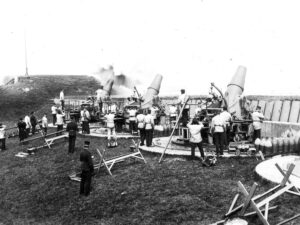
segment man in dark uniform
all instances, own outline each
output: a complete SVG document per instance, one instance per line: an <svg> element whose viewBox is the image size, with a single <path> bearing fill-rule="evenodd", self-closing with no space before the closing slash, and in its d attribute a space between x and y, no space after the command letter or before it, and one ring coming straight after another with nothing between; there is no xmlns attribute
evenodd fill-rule
<svg viewBox="0 0 300 225"><path fill-rule="evenodd" d="M71 117L71 122L67 124L66 131L69 132L69 153L74 153L75 148L76 134L79 130L76 122L75 121L75 117Z"/></svg>
<svg viewBox="0 0 300 225"><path fill-rule="evenodd" d="M30 121L30 122L32 126L32 135L35 134L36 128L36 126L38 122L36 116L35 117L34 112L31 112Z"/></svg>
<svg viewBox="0 0 300 225"><path fill-rule="evenodd" d="M20 142L24 140L25 139L27 134L26 133L26 124L23 120L23 118L20 118L18 124L17 122L17 126L19 131L19 136Z"/></svg>
<svg viewBox="0 0 300 225"><path fill-rule="evenodd" d="M89 149L90 142L89 141L85 141L83 150L80 154L81 170L82 170L81 174L80 191L80 195L83 195L88 196L90 193L91 186L92 176L94 172L94 167L92 159L91 154L88 149Z"/></svg>

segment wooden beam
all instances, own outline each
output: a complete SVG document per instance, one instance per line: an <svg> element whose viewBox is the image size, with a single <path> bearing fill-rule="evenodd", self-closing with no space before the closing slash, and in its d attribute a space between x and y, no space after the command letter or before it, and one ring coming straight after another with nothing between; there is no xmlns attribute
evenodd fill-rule
<svg viewBox="0 0 300 225"><path fill-rule="evenodd" d="M259 209L259 208L252 199L250 199L250 203L251 207L255 210L258 216L263 223L265 225L270 225L263 215ZM249 194L243 184L239 181L238 184L240 190L247 198L249 195ZM254 183L254 184L258 185L255 183ZM253 185L252 189L254 187Z"/></svg>
<svg viewBox="0 0 300 225"><path fill-rule="evenodd" d="M235 205L237 200L239 196L239 194L236 194L234 198L228 211L228 213L230 213Z"/></svg>
<svg viewBox="0 0 300 225"><path fill-rule="evenodd" d="M286 185L287 181L288 181L291 174L295 167L295 164L291 164L289 167L288 171L287 172L284 177L284 178L281 183L280 185L282 186ZM291 183L290 181L289 183Z"/></svg>
<svg viewBox="0 0 300 225"><path fill-rule="evenodd" d="M279 223L276 225L282 225L291 221L299 217L300 217L300 214L298 214L294 216Z"/></svg>
<svg viewBox="0 0 300 225"><path fill-rule="evenodd" d="M247 210L248 207L251 199L252 199L258 185L257 183L254 183L250 191L250 194L247 196L245 202L244 200L244 205L241 211L241 215L244 215L246 210ZM243 186L241 182L240 181L240 185L242 185ZM240 189L242 189L241 186Z"/></svg>
<svg viewBox="0 0 300 225"><path fill-rule="evenodd" d="M290 184L286 186L280 190L276 192L270 196L258 203L257 202L257 207L259 208L263 206L267 203L273 200L283 194L288 190L292 188L294 185L292 184Z"/></svg>

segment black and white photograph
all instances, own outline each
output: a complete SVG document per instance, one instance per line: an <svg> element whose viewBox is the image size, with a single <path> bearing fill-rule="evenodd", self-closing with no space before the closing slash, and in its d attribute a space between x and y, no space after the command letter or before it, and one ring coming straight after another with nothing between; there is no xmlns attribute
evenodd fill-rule
<svg viewBox="0 0 300 225"><path fill-rule="evenodd" d="M0 225L213 225L300 225L300 90L300 24L299 1L293 0L160 0L84 0L13 0L0 2L0 195Z"/></svg>

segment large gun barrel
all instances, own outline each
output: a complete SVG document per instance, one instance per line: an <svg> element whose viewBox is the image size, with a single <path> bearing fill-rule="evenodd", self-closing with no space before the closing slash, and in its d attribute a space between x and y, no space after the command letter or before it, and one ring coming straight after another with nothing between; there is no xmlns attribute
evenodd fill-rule
<svg viewBox="0 0 300 225"><path fill-rule="evenodd" d="M163 76L158 74L154 79L151 84L148 88L146 93L144 97L143 98L144 100L141 106L142 109L144 109L148 108L152 106L154 97L158 95L159 93L162 80Z"/></svg>
<svg viewBox="0 0 300 225"><path fill-rule="evenodd" d="M225 93L225 98L227 102L228 106L228 112L232 113L235 112L236 117L240 118L242 115L241 110L240 97L244 91L244 87L246 74L247 69L243 66L239 66L235 74L232 78L231 82L228 84L227 89Z"/></svg>

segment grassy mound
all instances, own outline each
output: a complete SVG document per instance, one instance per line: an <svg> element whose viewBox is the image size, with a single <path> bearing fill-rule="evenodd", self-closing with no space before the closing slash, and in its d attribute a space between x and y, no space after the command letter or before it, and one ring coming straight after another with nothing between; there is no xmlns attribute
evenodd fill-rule
<svg viewBox="0 0 300 225"><path fill-rule="evenodd" d="M79 197L79 183L69 180L68 175L79 167L79 153L85 139L89 139L91 143L91 151L96 156L95 149L105 147L106 139L93 139L78 137L76 143L76 151L72 156L67 153L68 145L65 141L56 145L51 149L43 148L34 155L24 158L20 158L13 156L24 147L18 145L18 140L14 138L8 139L7 151L1 152L0 163L0 176L1 180L0 191L1 195L0 204L0 221L4 224L122 224L199 224L207 225L220 220L227 211L234 196L237 192L237 181L241 181L249 191L254 181L259 183L259 194L275 185L262 182L255 177L254 169L258 162L255 158L220 159L215 167L207 168L202 167L198 161L190 161L184 158L176 157L167 157L162 164L157 163L160 155L143 153L148 164L127 160L115 166L112 178L102 169L93 179L93 190L89 197ZM274 204L283 204L276 213L270 213L270 223L272 224L282 218L286 218L298 212L299 199L286 195L276 200ZM128 152L131 140L119 140L119 147L107 150L106 157L116 156ZM260 224L256 217L253 217L249 224Z"/></svg>
<svg viewBox="0 0 300 225"><path fill-rule="evenodd" d="M61 90L64 89L65 95L86 95L93 94L99 87L99 83L93 77L85 76L58 76L50 75L48 76L45 75L41 76L32 76L28 79L24 78L15 84L0 86L0 95L1 93L0 104L1 112L0 117L0 121L10 120L17 121L19 117L24 116L32 111L38 111L38 115L39 117L43 116L41 114L46 112L50 114L50 107L53 102L52 98L58 97Z"/></svg>

